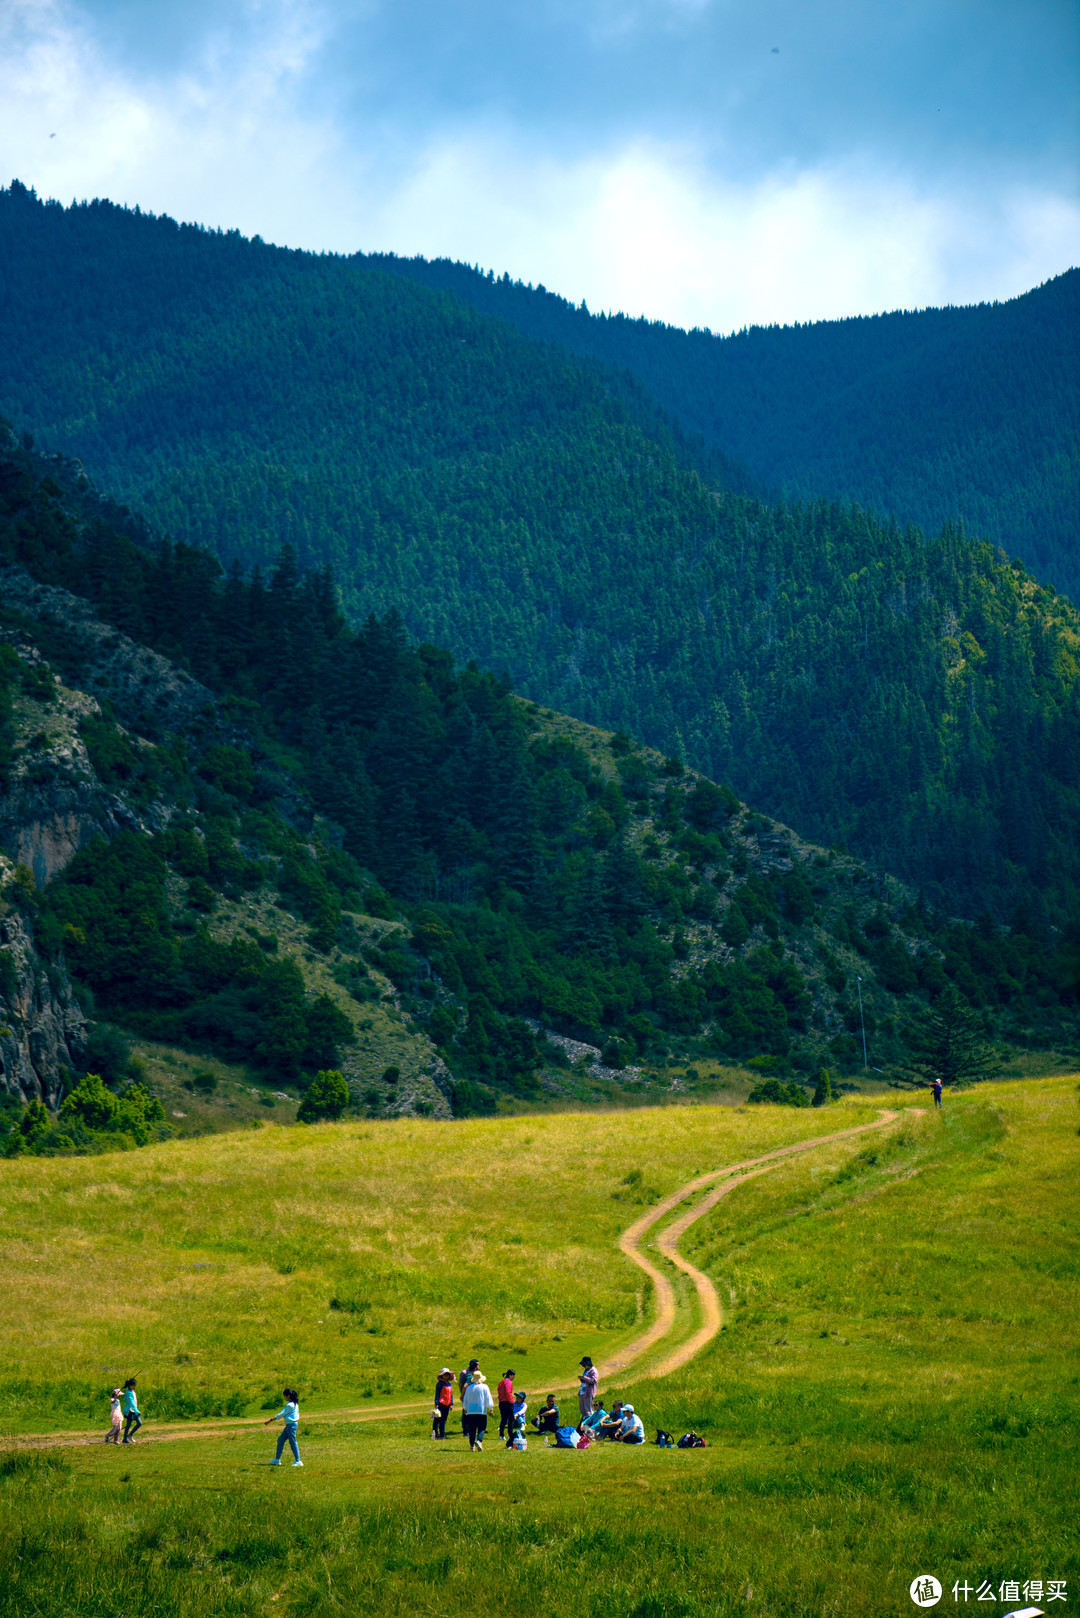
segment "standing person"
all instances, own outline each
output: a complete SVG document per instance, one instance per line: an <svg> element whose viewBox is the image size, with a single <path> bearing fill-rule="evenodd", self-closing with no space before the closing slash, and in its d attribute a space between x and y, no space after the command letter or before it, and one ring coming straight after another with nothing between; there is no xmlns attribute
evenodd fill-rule
<svg viewBox="0 0 1080 1618"><path fill-rule="evenodd" d="M284 1388L284 1409L267 1420L263 1425L270 1425L279 1420L284 1420L283 1431L279 1434L275 1459L268 1463L273 1466L281 1466L281 1454L287 1440L294 1456L293 1467L302 1467L297 1441L297 1428L299 1416L298 1401L298 1393L295 1389Z"/></svg>
<svg viewBox="0 0 1080 1618"><path fill-rule="evenodd" d="M935 1108L940 1110L942 1101L942 1081L940 1077L935 1077L932 1086Z"/></svg>
<svg viewBox="0 0 1080 1618"><path fill-rule="evenodd" d="M432 1439L446 1439L446 1422L453 1406L454 1394L454 1377L449 1368L444 1367L438 1377L434 1394Z"/></svg>
<svg viewBox="0 0 1080 1618"><path fill-rule="evenodd" d="M511 1435L514 1410L514 1384L515 1372L512 1368L505 1372L498 1386L496 1395L499 1407L500 1416L499 1439Z"/></svg>
<svg viewBox="0 0 1080 1618"><path fill-rule="evenodd" d="M104 1439L104 1443L112 1442L118 1445L121 1435L122 1418L121 1407L121 1392L120 1388L113 1388L111 1396L110 1414L111 1420L111 1426Z"/></svg>
<svg viewBox="0 0 1080 1618"><path fill-rule="evenodd" d="M488 1414L494 1409L494 1403L490 1389L482 1372L475 1370L465 1390L462 1401L464 1430L470 1441L470 1449L483 1451L483 1435L486 1431Z"/></svg>
<svg viewBox="0 0 1080 1618"><path fill-rule="evenodd" d="M125 1417L122 1443L127 1444L133 1442L135 1435L143 1424L137 1402L136 1387L136 1378L132 1377L125 1382L121 1405Z"/></svg>
<svg viewBox="0 0 1080 1618"><path fill-rule="evenodd" d="M598 1388L599 1374L590 1356L583 1356L580 1362L581 1370L581 1379L578 1396L581 1420L586 1420L592 1413Z"/></svg>
<svg viewBox="0 0 1080 1618"><path fill-rule="evenodd" d="M474 1372L479 1369L479 1361L474 1358L469 1361L468 1367L458 1372L458 1379L459 1398L462 1403L462 1432L466 1431L464 1416L464 1394Z"/></svg>

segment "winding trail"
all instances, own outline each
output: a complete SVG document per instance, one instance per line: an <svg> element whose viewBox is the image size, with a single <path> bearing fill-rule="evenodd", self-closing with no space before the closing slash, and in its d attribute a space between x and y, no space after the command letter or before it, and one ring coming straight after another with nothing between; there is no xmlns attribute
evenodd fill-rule
<svg viewBox="0 0 1080 1618"><path fill-rule="evenodd" d="M665 1376L682 1367L718 1334L724 1318L718 1295L710 1279L678 1253L677 1243L688 1227L709 1212L723 1196L747 1181L768 1172L786 1158L831 1142L848 1139L886 1127L900 1115L894 1110L885 1110L875 1122L805 1140L699 1176L662 1200L629 1227L619 1239L619 1249L651 1278L657 1305L656 1319L645 1333L600 1367L602 1380L623 1373L669 1333L675 1321L675 1297L671 1280L641 1253L639 1243L647 1231L697 1191L720 1180L724 1182L661 1233L656 1244L663 1256L693 1279L702 1307L703 1323L695 1334L647 1373L650 1377Z"/></svg>
<svg viewBox="0 0 1080 1618"><path fill-rule="evenodd" d="M723 1322L723 1311L712 1280L679 1254L677 1243L691 1225L708 1213L722 1197L747 1181L767 1173L791 1156L887 1127L901 1115L887 1109L872 1123L807 1139L695 1177L653 1206L621 1234L618 1248L652 1280L657 1309L655 1319L645 1332L599 1366L602 1382L624 1374L672 1331L677 1313L672 1279L641 1253L640 1241L658 1222L708 1185L715 1188L657 1235L656 1246L664 1257L693 1280L700 1302L703 1323L694 1334L646 1372L651 1379L666 1376L688 1363L717 1335ZM139 1445L236 1434L265 1425L262 1416L145 1427ZM305 1412L304 1423L379 1421L429 1408L430 1399L385 1405ZM102 1445L100 1430L91 1435L82 1429L63 1432L12 1435L0 1445L0 1451L16 1448L42 1448ZM547 1384L556 1392L576 1391L578 1381Z"/></svg>

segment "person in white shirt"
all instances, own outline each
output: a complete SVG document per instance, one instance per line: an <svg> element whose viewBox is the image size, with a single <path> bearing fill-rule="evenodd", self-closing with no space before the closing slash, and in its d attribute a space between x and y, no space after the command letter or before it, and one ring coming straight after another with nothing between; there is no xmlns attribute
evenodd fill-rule
<svg viewBox="0 0 1080 1618"><path fill-rule="evenodd" d="M293 1466L303 1466L299 1453L297 1442L297 1428L299 1416L298 1403L298 1394L295 1389L285 1388L284 1393L285 1404L283 1410L267 1420L263 1425L270 1425L279 1420L284 1420L283 1430L279 1435L275 1459L269 1464L273 1466L281 1465L281 1455L286 1442L288 1442L294 1456Z"/></svg>
<svg viewBox="0 0 1080 1618"><path fill-rule="evenodd" d="M476 1369L462 1395L463 1425L465 1433L469 1439L471 1450L482 1450L488 1415L494 1407L494 1400L483 1373Z"/></svg>
<svg viewBox="0 0 1080 1618"><path fill-rule="evenodd" d="M616 1437L616 1441L632 1444L644 1443L645 1437L643 1425L640 1418L636 1414L632 1405L624 1404L622 1426Z"/></svg>

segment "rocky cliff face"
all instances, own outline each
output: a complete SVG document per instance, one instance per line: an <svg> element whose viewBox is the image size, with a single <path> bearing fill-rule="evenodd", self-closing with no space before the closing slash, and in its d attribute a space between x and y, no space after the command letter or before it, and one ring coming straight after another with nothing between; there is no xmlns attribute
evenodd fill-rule
<svg viewBox="0 0 1080 1618"><path fill-rule="evenodd" d="M73 996L67 974L42 962L34 945L32 929L11 894L18 889L17 867L0 855L0 972L0 1089L26 1103L37 1098L56 1108L65 1071L76 1067L87 1037L85 1019Z"/></svg>

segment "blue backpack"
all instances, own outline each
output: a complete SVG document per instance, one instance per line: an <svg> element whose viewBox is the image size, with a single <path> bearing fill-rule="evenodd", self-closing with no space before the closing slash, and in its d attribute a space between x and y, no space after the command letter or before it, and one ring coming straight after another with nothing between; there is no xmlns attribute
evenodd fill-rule
<svg viewBox="0 0 1080 1618"><path fill-rule="evenodd" d="M561 1426L556 1429L556 1448L577 1449L577 1436L576 1429L571 1426Z"/></svg>

